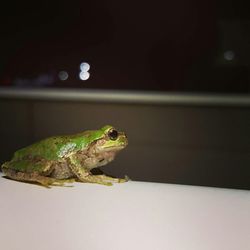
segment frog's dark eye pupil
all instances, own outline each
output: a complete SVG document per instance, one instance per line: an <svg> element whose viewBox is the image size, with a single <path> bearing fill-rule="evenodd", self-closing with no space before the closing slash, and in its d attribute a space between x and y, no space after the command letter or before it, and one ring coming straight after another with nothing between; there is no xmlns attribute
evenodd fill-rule
<svg viewBox="0 0 250 250"><path fill-rule="evenodd" d="M118 136L118 132L116 130L113 130L109 131L108 135L111 140L116 140Z"/></svg>

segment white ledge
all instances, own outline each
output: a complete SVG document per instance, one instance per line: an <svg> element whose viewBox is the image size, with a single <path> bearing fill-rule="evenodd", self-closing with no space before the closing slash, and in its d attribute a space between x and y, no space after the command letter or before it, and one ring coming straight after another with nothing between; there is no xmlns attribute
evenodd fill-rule
<svg viewBox="0 0 250 250"><path fill-rule="evenodd" d="M118 250L137 249L150 250L154 249L161 250L171 249L178 250L233 250L238 249L243 250L250 249L249 233L250 223L250 191L193 186L131 181L109 187L96 184L84 183L72 183L72 187L54 187L50 189L35 185L10 180L2 178L0 173L0 190L1 204L0 208L1 220L0 233L1 249L6 250L17 249L34 250L54 249L67 250L108 250L112 249Z"/></svg>
<svg viewBox="0 0 250 250"><path fill-rule="evenodd" d="M53 88L41 89L42 88L25 89L4 87L0 87L0 98L12 98L48 100L56 100L77 101L100 102L130 103L157 104L187 105L224 106L250 106L250 94L229 94L183 93L152 91L127 91L92 89L57 89Z"/></svg>

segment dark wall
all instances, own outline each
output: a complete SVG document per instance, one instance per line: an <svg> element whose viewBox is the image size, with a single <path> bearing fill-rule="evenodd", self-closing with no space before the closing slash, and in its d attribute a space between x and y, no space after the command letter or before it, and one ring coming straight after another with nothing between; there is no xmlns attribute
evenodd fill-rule
<svg viewBox="0 0 250 250"><path fill-rule="evenodd" d="M126 174L135 180L211 186L250 189L250 156L249 152L250 146L249 138L250 118L250 108L193 106L167 105L129 104L59 101L52 101L0 99L0 134L1 138L0 145L1 152L0 157L1 162L8 160L14 151L35 141L52 135L76 133L86 129L97 129L106 124L111 124L127 133L129 140L129 147L119 154L115 161L103 168L104 172L113 175L122 176Z"/></svg>

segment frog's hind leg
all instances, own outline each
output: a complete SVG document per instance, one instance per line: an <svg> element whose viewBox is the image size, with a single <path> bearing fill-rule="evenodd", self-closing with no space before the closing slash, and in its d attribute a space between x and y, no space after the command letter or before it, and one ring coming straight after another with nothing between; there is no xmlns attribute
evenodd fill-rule
<svg viewBox="0 0 250 250"><path fill-rule="evenodd" d="M65 186L65 183L73 182L75 180L71 179L66 179L60 180L46 176L40 175L40 174L35 172L33 173L29 173L21 172L10 169L4 169L4 174L8 177L14 180L26 182L30 182L37 183L41 184L41 185L46 187L55 186Z"/></svg>

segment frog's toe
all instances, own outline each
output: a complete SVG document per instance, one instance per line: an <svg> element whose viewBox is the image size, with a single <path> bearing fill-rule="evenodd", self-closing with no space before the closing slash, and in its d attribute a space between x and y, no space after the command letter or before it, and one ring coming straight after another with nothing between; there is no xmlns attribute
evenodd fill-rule
<svg viewBox="0 0 250 250"><path fill-rule="evenodd" d="M74 179L61 179L63 180L58 179L54 179L52 183L49 185L53 186L57 186L68 187L72 187L72 185L67 185L65 184L71 183L75 181Z"/></svg>
<svg viewBox="0 0 250 250"><path fill-rule="evenodd" d="M106 185L107 186L112 186L114 184L111 182L103 182L102 184Z"/></svg>
<svg viewBox="0 0 250 250"><path fill-rule="evenodd" d="M120 179L119 178L118 183L124 183L128 181L125 179Z"/></svg>
<svg viewBox="0 0 250 250"><path fill-rule="evenodd" d="M125 178L114 178L110 181L117 183L124 183L130 181L128 180L132 180L127 176L123 177Z"/></svg>
<svg viewBox="0 0 250 250"><path fill-rule="evenodd" d="M132 179L128 176L126 174L124 178L125 182L126 182L131 180Z"/></svg>

